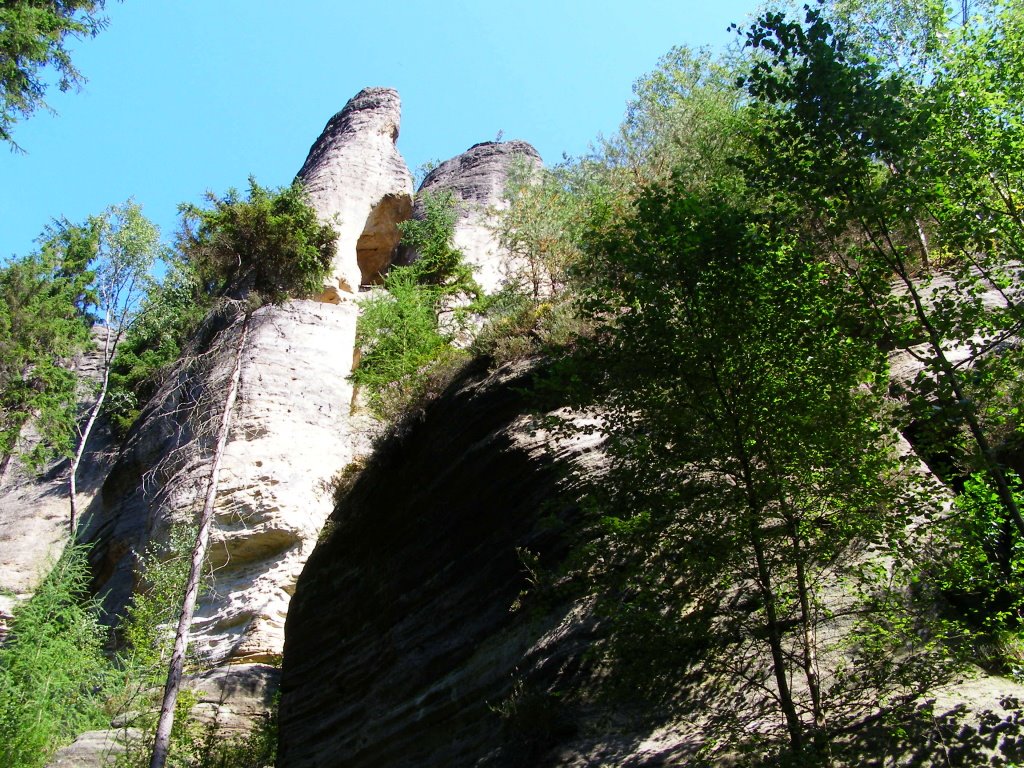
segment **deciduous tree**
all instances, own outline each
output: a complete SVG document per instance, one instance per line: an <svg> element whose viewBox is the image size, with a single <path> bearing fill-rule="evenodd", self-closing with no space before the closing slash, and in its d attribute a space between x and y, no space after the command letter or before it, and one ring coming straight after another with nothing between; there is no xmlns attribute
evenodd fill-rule
<svg viewBox="0 0 1024 768"><path fill-rule="evenodd" d="M69 524L70 535L74 538L79 518L77 499L77 472L108 391L111 370L121 342L136 322L151 283L150 271L161 251L158 229L143 214L139 205L130 201L121 205L113 206L81 227L75 227L65 222L62 227L69 236L76 236L73 232L93 231L96 239L96 252L91 267L94 273L94 298L96 309L102 319L102 345L100 361L101 377L96 398L83 425L78 431L78 438L70 469L69 484L70 511Z"/></svg>
<svg viewBox="0 0 1024 768"><path fill-rule="evenodd" d="M585 296L585 311L601 325L595 345L596 393L613 468L602 482L607 501L600 506L610 543L605 564L616 579L625 578L623 611L646 604L654 622L676 622L678 614L702 610L702 600L716 589L752 589L742 603L760 625L752 630L765 639L774 696L794 753L806 749L808 729L822 731L829 714L828 688L819 677L817 634L824 572L837 556L860 542L883 543L900 533L892 512L892 479L900 469L877 417L885 364L878 350L855 333L855 324L842 311L847 275L811 255L730 196L688 196L684 186L667 185L644 192L624 226L589 245L591 286Z"/></svg>

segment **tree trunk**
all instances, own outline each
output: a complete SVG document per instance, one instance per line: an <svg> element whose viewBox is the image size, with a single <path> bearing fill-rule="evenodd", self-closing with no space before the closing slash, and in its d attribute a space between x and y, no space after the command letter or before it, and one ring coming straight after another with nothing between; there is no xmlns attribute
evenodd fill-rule
<svg viewBox="0 0 1024 768"><path fill-rule="evenodd" d="M109 384L109 376L113 358L120 335L120 330L115 337L112 348L110 342L111 330L109 326L110 314L108 309L106 320L107 324L104 341L103 362L103 375L100 392L95 403L91 409L85 428L81 433L76 451L71 464L69 483L70 514L69 521L69 536L71 540L75 539L79 517L79 512L77 502L77 472L85 451L89 437L102 407Z"/></svg>
<svg viewBox="0 0 1024 768"><path fill-rule="evenodd" d="M223 414L219 425L207 492L192 557L190 571L176 633L150 764L150 768L164 768L168 755L175 708L182 678L184 659L187 648L190 628L197 600L202 567L206 553L218 484L220 465L229 430L230 418L239 387L242 356L246 341L249 321L248 313L244 319L235 351L235 361L231 379L225 398Z"/></svg>
<svg viewBox="0 0 1024 768"><path fill-rule="evenodd" d="M803 751L803 725L797 712L786 672L785 654L782 644L782 632L778 618L774 588L757 520L752 517L748 525L748 534L754 551L759 585L765 603L766 625L769 646L773 662L773 670L779 693L780 706L783 712L790 739L790 747L795 754Z"/></svg>
<svg viewBox="0 0 1024 768"><path fill-rule="evenodd" d="M821 690L817 659L817 642L810 590L808 582L803 552L801 548L801 540L795 520L789 519L787 522L790 532L795 567L801 619L803 652L801 662L811 699L814 720L816 728L820 729L825 726L825 717L821 697Z"/></svg>

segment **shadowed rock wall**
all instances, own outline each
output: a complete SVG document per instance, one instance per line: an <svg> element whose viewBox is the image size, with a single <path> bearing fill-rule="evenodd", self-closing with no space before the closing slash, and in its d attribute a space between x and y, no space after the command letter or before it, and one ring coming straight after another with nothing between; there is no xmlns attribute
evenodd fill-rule
<svg viewBox="0 0 1024 768"><path fill-rule="evenodd" d="M334 515L332 535L314 551L298 584L289 615L282 687L279 767L336 766L516 765L534 750L529 738L507 733L502 720L491 708L509 694L517 670L543 688L578 665L588 634L586 621L565 622L573 607L560 604L541 617L511 610L530 577L519 555L524 547L547 563L563 554L562 524L575 513L571 501L558 501L565 469L598 459L595 437L560 445L548 444L543 433L531 433L520 388L529 384L528 368L514 367L488 377L479 373L449 392L406 437L385 443Z"/></svg>

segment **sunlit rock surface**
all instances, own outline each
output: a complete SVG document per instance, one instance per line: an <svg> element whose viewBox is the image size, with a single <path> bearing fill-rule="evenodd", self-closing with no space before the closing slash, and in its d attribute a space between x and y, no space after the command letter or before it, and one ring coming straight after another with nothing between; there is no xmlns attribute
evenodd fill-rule
<svg viewBox="0 0 1024 768"><path fill-rule="evenodd" d="M280 307L268 306L254 312L243 356L239 393L222 464L209 551L210 576L193 625L193 646L208 664L272 661L280 657L284 619L295 579L332 505L328 486L333 475L351 459L358 440L348 417L352 392L349 382L357 307L350 303L335 305L296 300ZM209 363L192 366L166 382L133 431L104 488L104 506L90 517L88 535L96 544L93 558L110 607L118 611L128 600L137 580L138 557L150 541L164 542L172 523L192 523L203 505L212 457L213 434L233 362L241 322L235 319L201 354Z"/></svg>
<svg viewBox="0 0 1024 768"><path fill-rule="evenodd" d="M304 186L310 203L324 220L333 223L338 232L337 255L330 284L325 287L324 300L334 302L358 291L359 286L379 283L381 274L392 262L399 239L396 223L409 218L412 208L412 178L395 144L399 134L401 105L398 93L390 88L367 88L355 96L331 119L313 146L297 178Z"/></svg>

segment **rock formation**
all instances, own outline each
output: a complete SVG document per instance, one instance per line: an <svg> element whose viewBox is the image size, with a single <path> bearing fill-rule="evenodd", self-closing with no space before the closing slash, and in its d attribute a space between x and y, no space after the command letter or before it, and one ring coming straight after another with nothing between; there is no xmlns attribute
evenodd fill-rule
<svg viewBox="0 0 1024 768"><path fill-rule="evenodd" d="M253 315L241 376L240 393L223 461L210 550L211 582L197 612L192 644L209 663L271 661L280 656L283 626L290 590L331 506L328 484L336 471L350 461L357 439L346 420L353 391L348 381L354 341L356 307L350 303L336 305L296 300L281 307L263 307ZM136 560L149 541L164 541L172 524L192 522L203 500L211 455L200 423L211 421L232 358L229 352L237 334L237 321L217 335L213 346L203 352L210 366L185 369L166 383L133 430L104 487L104 506L90 515L87 537L98 544L93 556L112 610L126 603L134 586Z"/></svg>
<svg viewBox="0 0 1024 768"><path fill-rule="evenodd" d="M312 554L298 583L287 623L281 699L278 768L460 767L730 765L737 756L715 753L715 741L723 722L712 718L724 708L749 728L770 730L777 718L765 710L759 681L737 689L737 679L716 677L696 665L677 681L677 698L670 709L631 699L627 691L600 694L602 681L616 672L596 665L589 651L605 634L587 599L574 602L555 586L537 588L536 574L553 573L573 540L577 512L572 491L578 476L600 471L603 464L596 437L554 440L524 415L536 407L523 394L531 389L531 368L518 363L489 374L479 363L430 407L420 420L382 445L332 516L333 532ZM835 765L865 764L868 754L880 765L995 765L1024 756L1023 687L1007 679L982 676L947 685L899 716L897 728L875 712L856 724L836 744ZM720 627L704 641L747 658L750 643Z"/></svg>
<svg viewBox="0 0 1024 768"><path fill-rule="evenodd" d="M194 713L228 730L243 728L254 713L265 711L276 683L283 642L283 625L294 584L332 506L332 478L358 454L366 451L366 417L351 414L353 391L348 379L353 364L358 306L347 298L389 265L400 235L395 225L411 213L411 177L395 147L399 121L399 99L393 89L362 90L330 121L298 174L319 217L337 225L339 236L334 278L319 301L295 301L259 309L252 316L242 366L239 395L222 464L208 559L211 571L192 626L191 647L207 670L189 683L200 696ZM241 320L227 312L208 319L188 355L148 404L120 450L101 492L86 514L81 535L94 545L91 555L97 586L111 615L122 612L138 583L139 556L149 548L166 544L172 525L193 523L204 497L211 459L211 425L215 424ZM105 735L85 735L75 755L93 754L110 741Z"/></svg>
<svg viewBox="0 0 1024 768"><path fill-rule="evenodd" d="M574 511L572 503L557 504L567 467L586 472L600 457L595 436L552 446L544 433L531 430L522 388L529 385L530 367L520 365L491 376L477 372L435 405L406 438L396 438L380 448L333 519L333 533L313 554L302 575L288 619L280 720L279 766L379 766L472 765L501 746L499 717L489 708L507 695L515 669L550 683L587 645L586 623L565 620L574 607L564 604L542 618L513 613L512 606L529 577L520 555L527 549L548 563L565 550L559 531ZM529 745L521 744L512 751L522 755Z"/></svg>
<svg viewBox="0 0 1024 768"><path fill-rule="evenodd" d="M501 246L495 227L495 212L507 206L503 197L510 170L515 163L522 163L528 168L539 168L543 162L536 150L525 141L514 140L506 142L486 142L475 145L464 153L440 164L426 176L418 192L413 218L423 217L423 195L447 190L453 194L458 211L454 241L474 267L475 276L486 292L494 292L519 266L511 254ZM405 254L402 259L414 258L413 254Z"/></svg>
<svg viewBox="0 0 1024 768"><path fill-rule="evenodd" d="M336 303L346 294L356 293L360 286L377 283L392 261L399 237L395 224L408 218L412 208L412 178L395 145L399 134L400 104L398 93L390 88L367 88L351 99L342 110L330 119L321 135L313 145L297 177L303 183L311 204L324 220L334 224L338 232L337 255L331 284L326 286L323 300Z"/></svg>

